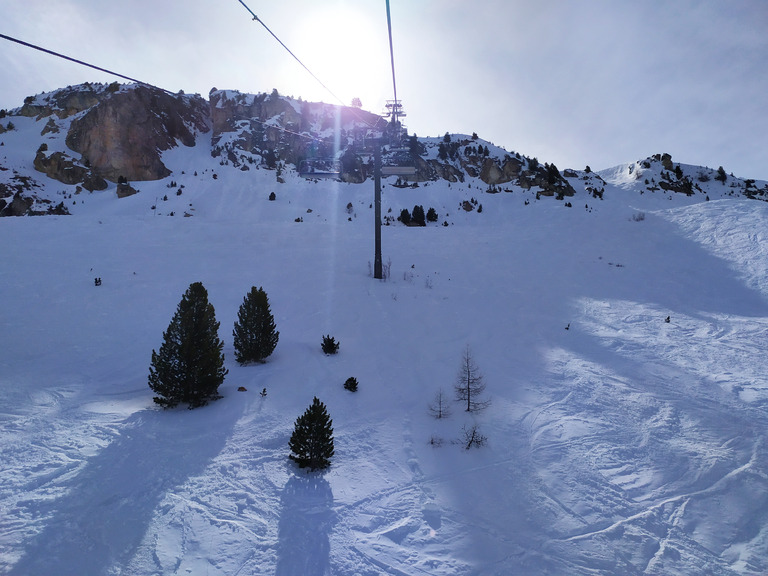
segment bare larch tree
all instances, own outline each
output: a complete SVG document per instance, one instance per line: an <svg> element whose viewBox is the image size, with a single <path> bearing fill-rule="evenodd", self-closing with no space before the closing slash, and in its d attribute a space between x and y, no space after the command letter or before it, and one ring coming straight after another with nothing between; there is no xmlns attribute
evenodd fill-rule
<svg viewBox="0 0 768 576"><path fill-rule="evenodd" d="M485 389L485 385L483 377L473 358L471 350L468 345L462 355L462 362L456 380L454 388L456 393L456 399L466 403L466 411L470 412L483 410L490 405L490 400L481 397Z"/></svg>

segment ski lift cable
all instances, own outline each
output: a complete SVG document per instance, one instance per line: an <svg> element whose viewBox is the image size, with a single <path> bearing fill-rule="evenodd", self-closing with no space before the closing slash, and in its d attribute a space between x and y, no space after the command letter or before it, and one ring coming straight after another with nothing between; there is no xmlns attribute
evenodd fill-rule
<svg viewBox="0 0 768 576"><path fill-rule="evenodd" d="M16 38L0 33L0 38L5 39L36 50L70 61L77 64L103 72L135 83L139 85L159 90L175 97L176 94L168 90L132 77L98 66L83 61ZM258 123L275 129L281 132L294 135L309 140L320 140L316 137L308 134L292 131L283 127L275 126L254 118L252 120Z"/></svg>
<svg viewBox="0 0 768 576"><path fill-rule="evenodd" d="M4 34L0 34L0 38L8 40L19 44L69 61L87 67L145 86L157 89L171 95L176 95L168 90L137 79L130 77L108 69L97 66L75 58L42 47Z"/></svg>
<svg viewBox="0 0 768 576"><path fill-rule="evenodd" d="M135 83L140 85L159 90L175 97L176 94L168 90L132 77L104 68L89 63L22 40L0 33L0 38L5 39L36 50L70 61L74 63L100 71ZM311 135L296 132L282 127L274 126L254 118L254 121L263 125L271 127L282 132L290 134L311 140L318 140L318 138Z"/></svg>
<svg viewBox="0 0 768 576"><path fill-rule="evenodd" d="M386 5L387 21L390 53L392 76L394 96L394 101L396 107L397 105L397 97L396 82L394 60L393 46L392 31L390 11L390 5L389 0L386 0ZM396 121L396 112L394 107L393 109L394 117Z"/></svg>
<svg viewBox="0 0 768 576"><path fill-rule="evenodd" d="M261 24L264 28L313 78L337 101L343 106L347 107L343 100L338 96L309 69L288 47L253 11L243 0L237 0L251 15L253 20ZM373 123L361 116L355 108L353 110L354 115L364 124L370 128L376 130L377 128L377 123Z"/></svg>
<svg viewBox="0 0 768 576"><path fill-rule="evenodd" d="M243 0L238 0L241 5L252 15L254 21L256 21L261 24L278 43L322 86L322 87L340 103L344 106L344 102L319 79L280 39L247 5Z"/></svg>

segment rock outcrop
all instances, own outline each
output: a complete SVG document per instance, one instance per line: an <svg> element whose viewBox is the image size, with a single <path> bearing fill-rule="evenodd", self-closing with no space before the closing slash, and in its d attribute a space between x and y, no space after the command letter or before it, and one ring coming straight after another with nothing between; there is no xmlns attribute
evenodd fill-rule
<svg viewBox="0 0 768 576"><path fill-rule="evenodd" d="M103 190L108 187L107 182L90 168L82 165L64 152L55 152L50 155L46 156L45 151L41 146L36 155L34 161L35 169L60 182L70 185L81 184L87 191Z"/></svg>
<svg viewBox="0 0 768 576"><path fill-rule="evenodd" d="M56 205L49 199L37 197L36 190L42 187L29 176L24 176L14 171L12 175L7 182L0 182L0 217L11 216L42 215L65 215L70 213L61 201ZM7 171L0 165L0 170Z"/></svg>
<svg viewBox="0 0 768 576"><path fill-rule="evenodd" d="M64 126L68 127L65 143L80 159L62 151L46 154L44 150L37 153L34 164L38 170L65 184L79 184L91 191L106 188L106 180L130 182L161 179L172 174L162 161L162 153L178 145L193 146L199 134L211 132L211 156L221 159L221 163L244 170L263 168L277 170L277 182L281 181L281 171L291 165L299 169L302 162L323 161L338 162L341 179L347 182L362 182L373 176L373 138L379 138L389 128L382 117L357 108L306 102L280 96L275 89L272 93L248 94L230 90L211 90L208 102L199 96L174 95L143 85L113 85L89 84L28 98L18 113L39 119L49 117L40 135L54 135ZM509 183L527 189L538 187L541 194L561 197L573 195L575 191L554 166L516 155L511 155L498 148L491 154L487 143L474 136L455 140L418 139L414 136L400 146L383 146L384 165L408 157L407 164L415 168L415 173L403 178L406 185L440 179L463 183L466 177L478 178L492 188Z"/></svg>
<svg viewBox="0 0 768 576"><path fill-rule="evenodd" d="M385 124L381 117L356 108L298 101L280 96L276 91L254 95L230 90L213 90L209 93L212 128L212 155L233 166L248 170L252 166L274 169L280 162L297 166L306 159L326 159L337 155L341 157L341 179L350 182L362 182L368 175L364 160L357 152L363 148L366 134L373 127Z"/></svg>
<svg viewBox="0 0 768 576"><path fill-rule="evenodd" d="M96 173L115 182L121 175L130 181L155 180L170 175L170 171L161 161L161 152L176 147L178 142L186 146L194 146L196 133L209 131L208 104L200 96L171 95L161 91L143 86L138 86L109 94L73 121L66 138L66 144L72 150L79 153Z"/></svg>

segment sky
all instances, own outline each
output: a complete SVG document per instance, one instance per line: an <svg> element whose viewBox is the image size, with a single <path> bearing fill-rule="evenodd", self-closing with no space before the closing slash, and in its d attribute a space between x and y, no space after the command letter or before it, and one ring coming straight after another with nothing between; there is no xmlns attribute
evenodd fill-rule
<svg viewBox="0 0 768 576"><path fill-rule="evenodd" d="M501 147L565 168L603 169L665 151L682 163L724 168L738 177L768 180L768 7L766 0L646 0L633 2L618 0L488 0L473 3L456 0L390 0L397 94L407 114L406 127L419 136L441 136L447 132L477 135ZM365 109L379 114L394 96L385 0L242 0L322 83L313 78L237 0L109 0L61 0L53 3L42 0L0 0L1 33L176 92L208 94L212 87L253 93L277 91L306 100L348 104L359 97ZM119 79L0 38L0 109L19 107L27 96L82 82L110 82Z"/></svg>

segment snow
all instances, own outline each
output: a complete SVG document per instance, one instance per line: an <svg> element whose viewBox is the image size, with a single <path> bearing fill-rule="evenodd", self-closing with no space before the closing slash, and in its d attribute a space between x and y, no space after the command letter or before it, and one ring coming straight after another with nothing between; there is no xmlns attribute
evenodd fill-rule
<svg viewBox="0 0 768 576"><path fill-rule="evenodd" d="M223 167L200 145L174 148L163 156L173 173L166 181L133 183L140 193L117 201L114 190L74 195L68 186L36 179L65 200L72 216L1 219L0 242L6 247L0 287L3 407L0 411L0 572L16 576L104 574L298 575L761 574L768 572L768 480L766 444L768 394L767 203L742 198L645 192L608 181L602 202L580 190L569 208L553 198L535 199L535 191L487 194L480 180L383 189L383 215L419 204L437 209L441 220L425 228L383 227L383 260L392 264L388 281L373 280L373 184L308 183L289 170L278 185L274 171ZM147 384L149 362L186 287L202 280L217 311L229 373L220 390L224 398L200 410L156 408ZM243 296L254 285L266 289L281 337L267 364L240 367L234 360L231 332ZM317 394L334 421L336 454L326 474L299 472L286 457L293 423ZM435 421L426 408L440 388L449 395L466 345L483 373L492 406L471 416L454 403L451 417ZM35 144L18 151L44 124L13 117L19 131L3 134L2 163L11 169L29 169ZM474 422L489 439L486 447L469 450L457 443L463 425ZM326 333L341 342L338 356L323 356L319 344ZM481 214L458 209L471 196L484 205ZM361 382L355 394L342 388L350 375ZM167 186L171 180L184 185L181 196Z"/></svg>

